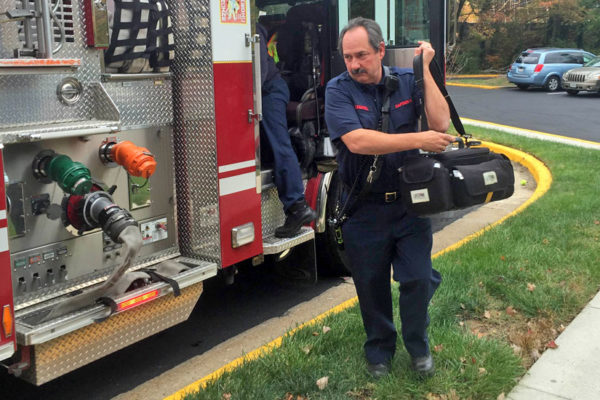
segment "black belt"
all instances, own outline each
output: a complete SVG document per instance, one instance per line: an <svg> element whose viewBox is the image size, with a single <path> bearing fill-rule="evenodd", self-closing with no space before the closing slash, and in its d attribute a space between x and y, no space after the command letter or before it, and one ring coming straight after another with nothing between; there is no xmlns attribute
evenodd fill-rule
<svg viewBox="0 0 600 400"><path fill-rule="evenodd" d="M388 203L392 203L394 202L400 198L400 193L396 191L392 192L379 193L371 192L366 195L366 199L369 200L379 202Z"/></svg>
<svg viewBox="0 0 600 400"><path fill-rule="evenodd" d="M367 200L377 202L386 203L390 203L394 202L400 198L400 191L394 191L390 192L381 193L375 192L368 192L362 200ZM350 192L350 187L342 181L342 185L347 196ZM353 197L356 198L356 194L354 194Z"/></svg>

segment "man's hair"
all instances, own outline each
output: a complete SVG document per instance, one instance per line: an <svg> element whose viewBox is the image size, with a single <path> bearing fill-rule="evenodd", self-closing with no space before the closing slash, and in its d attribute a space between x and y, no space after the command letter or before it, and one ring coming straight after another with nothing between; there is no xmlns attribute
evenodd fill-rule
<svg viewBox="0 0 600 400"><path fill-rule="evenodd" d="M383 42L383 37L381 29L377 22L371 19L361 17L357 17L349 21L345 27L340 31L338 42L338 49L339 53L343 56L343 51L342 44L343 38L346 33L351 30L359 27L363 27L366 31L368 35L368 40L370 45L377 51L381 42Z"/></svg>

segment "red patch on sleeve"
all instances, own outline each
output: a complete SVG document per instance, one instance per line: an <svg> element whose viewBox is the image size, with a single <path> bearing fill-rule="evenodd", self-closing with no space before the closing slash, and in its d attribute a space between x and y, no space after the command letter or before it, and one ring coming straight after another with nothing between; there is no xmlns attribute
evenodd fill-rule
<svg viewBox="0 0 600 400"><path fill-rule="evenodd" d="M368 107L363 105L355 105L355 109L360 110L369 111Z"/></svg>

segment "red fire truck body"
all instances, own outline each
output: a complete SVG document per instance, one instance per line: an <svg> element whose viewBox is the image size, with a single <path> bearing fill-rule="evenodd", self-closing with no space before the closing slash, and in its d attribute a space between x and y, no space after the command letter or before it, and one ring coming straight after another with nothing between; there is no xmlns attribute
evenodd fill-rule
<svg viewBox="0 0 600 400"><path fill-rule="evenodd" d="M218 274L231 281L238 266L284 261L310 279L316 279L317 265L331 273L345 273L343 255L335 243L335 232L326 222L334 214L339 186L323 116L324 84L345 68L336 50L338 28L358 13L377 19L383 25L386 44L393 45L404 34L415 34L404 45L413 47L418 39L431 39L436 47L443 49L445 5L421 0L400 0L370 6L365 2L333 1L233 0L0 0L0 11L6 19L0 23L0 177L0 359L13 374L39 385L187 319L202 292L202 282ZM259 42L253 28L257 20L266 26L279 51L281 72L293 92L287 113L290 134L301 165L307 203L317 211L318 219L293 238L278 239L273 231L286 220L272 178L273 162L260 138L261 108ZM412 49L389 50L390 63L409 59ZM413 26L424 17L428 22L422 26Z"/></svg>

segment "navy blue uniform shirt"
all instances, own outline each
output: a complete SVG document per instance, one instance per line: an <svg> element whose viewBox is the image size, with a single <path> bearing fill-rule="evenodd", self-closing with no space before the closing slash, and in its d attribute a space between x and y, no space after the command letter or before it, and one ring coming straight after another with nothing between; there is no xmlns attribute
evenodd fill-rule
<svg viewBox="0 0 600 400"><path fill-rule="evenodd" d="M353 185L356 175L360 173L354 194L358 194L365 180L374 156L361 155L350 152L341 139L343 135L351 131L362 128L376 130L380 116L384 93L383 78L379 84L362 84L353 80L347 71L329 81L326 89L325 100L325 119L331 139L337 146L338 171L343 182L349 187ZM397 76L400 81L399 87L390 97L390 128L391 134L399 134L416 131L419 114L417 105L421 97L421 93L415 85L412 69L390 67L390 74ZM383 155L383 159L380 176L372 185L371 192L378 193L397 191L399 186L399 174L397 169L403 165L404 156L411 153L417 154L419 150L411 150Z"/></svg>

